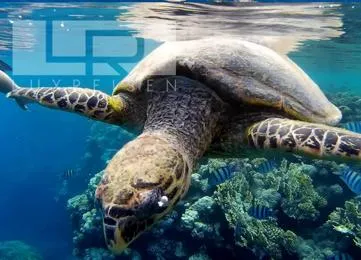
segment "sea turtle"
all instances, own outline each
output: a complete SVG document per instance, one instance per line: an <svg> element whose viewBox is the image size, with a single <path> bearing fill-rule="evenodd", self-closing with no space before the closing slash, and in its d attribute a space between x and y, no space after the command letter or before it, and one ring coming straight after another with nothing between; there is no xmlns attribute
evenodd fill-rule
<svg viewBox="0 0 361 260"><path fill-rule="evenodd" d="M341 113L325 96L316 84L291 60L262 45L240 39L209 38L197 40L164 43L141 61L116 87L111 96L94 89L74 88L21 88L3 73L0 82L0 90L23 105L27 102L35 102L47 107L78 113L93 119L143 131L138 137L124 146L110 161L96 190L96 197L102 205L104 233L107 245L115 253L120 253L144 231L170 211L188 191L193 170L198 160L212 145L218 149L234 149L238 147L250 147L260 149L277 149L290 152L299 152L322 157L331 156L361 160L361 135L334 127L341 119Z"/></svg>

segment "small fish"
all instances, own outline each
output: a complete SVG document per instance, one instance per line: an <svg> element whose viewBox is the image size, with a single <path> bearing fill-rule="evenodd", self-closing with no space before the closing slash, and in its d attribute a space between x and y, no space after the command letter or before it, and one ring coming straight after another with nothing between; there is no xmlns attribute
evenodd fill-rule
<svg viewBox="0 0 361 260"><path fill-rule="evenodd" d="M275 168L277 167L277 164L275 160L267 160L262 163L257 167L257 171L263 174L266 174L270 172Z"/></svg>
<svg viewBox="0 0 361 260"><path fill-rule="evenodd" d="M237 169L238 168L234 165L230 166L227 166L221 167L209 173L212 175L208 178L209 183L212 185L218 185L233 177L235 172Z"/></svg>
<svg viewBox="0 0 361 260"><path fill-rule="evenodd" d="M254 205L249 208L248 213L251 216L258 219L265 219L270 218L274 216L274 214L273 210L265 206L261 205Z"/></svg>
<svg viewBox="0 0 361 260"><path fill-rule="evenodd" d="M334 226L334 229L339 232L345 234L352 235L350 236L355 236L356 234L351 230L347 227L342 225L338 225L340 226Z"/></svg>
<svg viewBox="0 0 361 260"><path fill-rule="evenodd" d="M73 170L71 168L70 170L66 170L62 175L62 179L64 180L68 180L72 178L74 174Z"/></svg>
<svg viewBox="0 0 361 260"><path fill-rule="evenodd" d="M348 187L351 191L358 195L361 195L361 174L358 172L354 171L350 168L345 168L341 173L340 177Z"/></svg>
<svg viewBox="0 0 361 260"><path fill-rule="evenodd" d="M361 121L357 121L353 122L350 122L342 124L342 127L350 131L358 133L361 133Z"/></svg>
<svg viewBox="0 0 361 260"><path fill-rule="evenodd" d="M337 253L331 256L327 257L327 260L353 260L353 259L349 254L340 252L338 253Z"/></svg>

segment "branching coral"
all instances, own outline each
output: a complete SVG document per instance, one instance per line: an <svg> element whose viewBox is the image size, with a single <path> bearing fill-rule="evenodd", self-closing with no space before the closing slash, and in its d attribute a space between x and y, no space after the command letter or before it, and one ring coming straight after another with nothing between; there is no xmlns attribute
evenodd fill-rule
<svg viewBox="0 0 361 260"><path fill-rule="evenodd" d="M258 178L263 179L262 175L244 171L242 173L235 176L232 181L219 185L217 190L215 193L215 200L223 209L230 225L240 231L236 236L237 243L242 246L252 248L256 252L265 252L273 257L280 258L284 250L292 252L295 248L295 244L296 236L293 232L279 228L275 219L259 220L249 215L248 210L253 204L255 200L264 205L268 205L268 201L259 200L259 198L255 198L254 195L259 186L260 181L257 181ZM279 186L278 182L274 182L275 187ZM278 197L277 192L273 194ZM271 195L273 192L268 191ZM267 198L268 196L263 197Z"/></svg>
<svg viewBox="0 0 361 260"><path fill-rule="evenodd" d="M201 198L194 203L188 206L181 218L181 226L185 229L191 232L192 237L200 239L212 239L217 240L222 239L219 233L220 224L215 221L212 217L214 213L215 209L215 203L212 197L205 196Z"/></svg>
<svg viewBox="0 0 361 260"><path fill-rule="evenodd" d="M344 208L336 208L329 216L327 223L333 227L335 231L348 236L353 237L353 242L354 240L355 245L361 248L361 203L358 199L353 199L345 202Z"/></svg>
<svg viewBox="0 0 361 260"><path fill-rule="evenodd" d="M291 163L287 168L287 163L283 163L278 173L274 175L280 180L279 191L282 196L281 207L284 213L291 217L299 220L304 219L316 220L319 215L319 209L327 205L327 200L318 194L313 185L310 175L314 171L314 167Z"/></svg>
<svg viewBox="0 0 361 260"><path fill-rule="evenodd" d="M95 205L95 201L94 194L96 187L97 183L99 182L102 175L102 171L93 177L90 181L87 189L85 193L76 196L68 200L67 209L70 214L71 219L73 228L73 242L75 247L74 252L75 255L80 255L85 254L80 249L103 247L104 243L102 236L102 223L100 213L96 210Z"/></svg>
<svg viewBox="0 0 361 260"><path fill-rule="evenodd" d="M260 252L263 250L272 256L277 258L281 257L283 251L291 253L296 251L296 242L297 236L291 230L284 230L279 227L275 219L259 220L248 215L248 210L255 204L259 204L274 209L278 207L288 216L299 220L306 219L315 220L319 215L319 209L325 206L327 202L322 196L318 194L313 185L310 175L314 174L315 168L311 165L288 163L284 160L279 168L267 174L261 174L246 167L230 181L224 183L220 185L215 193L215 200L223 209L227 219L232 227L237 227L241 231L238 239L238 243L243 246L253 247L255 251ZM252 165L256 164L251 160Z"/></svg>
<svg viewBox="0 0 361 260"><path fill-rule="evenodd" d="M211 259L205 252L201 251L189 257L189 260L211 260Z"/></svg>

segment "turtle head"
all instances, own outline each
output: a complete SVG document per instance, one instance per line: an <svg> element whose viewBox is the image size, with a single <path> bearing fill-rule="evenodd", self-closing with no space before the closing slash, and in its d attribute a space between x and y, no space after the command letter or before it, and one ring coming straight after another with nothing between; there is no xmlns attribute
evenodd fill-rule
<svg viewBox="0 0 361 260"><path fill-rule="evenodd" d="M105 170L102 181L98 186L96 193L96 197L100 200L102 207L104 232L106 244L113 253L120 254L130 243L172 209L186 192L189 185L189 168L182 156L165 141L154 136L148 136L142 135L129 143L120 151L114 156Z"/></svg>

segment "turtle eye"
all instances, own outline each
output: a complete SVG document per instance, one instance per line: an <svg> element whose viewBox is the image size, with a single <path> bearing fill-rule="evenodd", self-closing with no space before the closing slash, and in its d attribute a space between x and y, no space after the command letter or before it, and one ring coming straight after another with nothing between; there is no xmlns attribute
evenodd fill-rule
<svg viewBox="0 0 361 260"><path fill-rule="evenodd" d="M159 205L159 201L161 201L163 196L164 196L163 192L160 188L156 188L151 190L142 192L139 195L140 199L140 203L134 207L134 212L135 216L139 219L144 219L148 218L153 215L161 213L164 209L164 207L160 207Z"/></svg>

